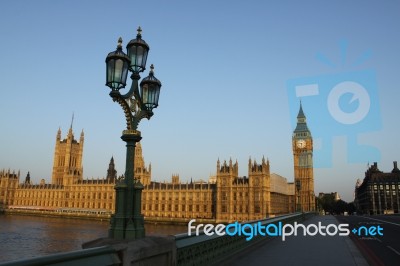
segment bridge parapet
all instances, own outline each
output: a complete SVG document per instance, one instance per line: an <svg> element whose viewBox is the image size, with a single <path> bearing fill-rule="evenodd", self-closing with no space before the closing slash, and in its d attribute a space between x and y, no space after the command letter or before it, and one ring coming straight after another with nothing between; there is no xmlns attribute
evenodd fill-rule
<svg viewBox="0 0 400 266"><path fill-rule="evenodd" d="M175 236L176 252L176 265L212 265L225 260L236 253L244 250L257 244L261 241L268 238L259 234L253 236L253 238L249 241L246 240L247 236L243 234L233 236L225 235L221 236L214 234L210 236L205 234L204 231L200 231L198 236L194 234L190 236L186 233ZM255 224L265 226L272 223L280 223L285 224L303 221L315 213L296 213L287 215L250 222L240 223L240 225L249 224L254 227ZM246 227L245 231L249 233L251 229Z"/></svg>
<svg viewBox="0 0 400 266"><path fill-rule="evenodd" d="M102 246L88 249L66 252L38 257L7 262L0 264L2 266L59 266L78 265L82 266L87 265L121 265L122 263L118 255L117 251L113 248L109 246Z"/></svg>

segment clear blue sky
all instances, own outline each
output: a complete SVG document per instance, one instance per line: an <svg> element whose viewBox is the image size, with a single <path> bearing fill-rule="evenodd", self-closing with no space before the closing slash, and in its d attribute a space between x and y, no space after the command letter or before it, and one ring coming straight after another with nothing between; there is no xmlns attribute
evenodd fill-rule
<svg viewBox="0 0 400 266"><path fill-rule="evenodd" d="M121 108L108 97L109 89L105 85L105 58L108 52L115 50L118 37L122 37L125 44L136 35L136 27L141 25L143 38L150 46L148 65L155 63L155 75L163 84L158 108L150 121L143 120L140 125L145 161L152 164L154 180L170 180L171 174L178 173L182 180L205 179L216 173L216 160L238 160L240 175L247 175L247 163L250 156L260 162L263 155L269 158L272 170L293 182L293 164L291 141L294 120L298 110L298 101L292 99L287 87L290 80L309 77L333 76L352 71L373 70L377 96L370 101L379 106L379 115L372 118L374 126L357 134L357 140L375 147L380 153L380 170L390 171L394 160L400 160L399 138L400 124L398 119L400 92L398 82L400 66L400 32L400 3L396 1L323 1L196 1L0 1L0 54L1 92L0 115L1 134L0 143L0 168L20 170L23 178L29 170L35 183L44 178L50 182L56 133L61 126L63 138L68 131L73 111L75 115L73 128L76 136L84 129L85 135L84 158L84 177L104 177L110 158L114 156L118 173L123 174L125 165L125 144L120 138L125 122ZM312 134L332 134L332 166L315 169L315 193L338 191L345 201L351 201L356 178L362 178L368 162L372 163L375 158L362 158L362 162L352 163L347 160L346 133L333 130L318 120L317 101L310 98L303 99L303 106ZM372 55L357 65L351 64L367 51ZM335 64L319 59L318 54L323 55ZM342 44L344 40L348 43L345 55ZM142 76L148 76L148 68Z"/></svg>

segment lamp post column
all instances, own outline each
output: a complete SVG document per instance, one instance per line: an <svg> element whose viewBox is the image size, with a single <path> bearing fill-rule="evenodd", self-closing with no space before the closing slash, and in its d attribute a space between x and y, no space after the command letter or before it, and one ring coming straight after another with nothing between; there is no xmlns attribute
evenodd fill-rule
<svg viewBox="0 0 400 266"><path fill-rule="evenodd" d="M125 183L119 181L119 180L116 182L120 182L115 185L116 196L115 205L115 213L111 218L109 232L109 237L119 239L124 239L125 223L124 210L126 206L125 207L126 188L127 188Z"/></svg>
<svg viewBox="0 0 400 266"><path fill-rule="evenodd" d="M142 210L134 210L135 207L134 202L135 200L139 200L139 205L141 200L142 199L135 197L134 178L134 161L135 149L136 143L141 140L140 132L136 130L124 130L123 134L121 137L122 140L126 142L126 146L127 150L126 157L125 183L126 184L125 211L124 215L126 227L125 236L124 238L129 239L133 239L138 238L135 233L136 232L135 225L135 220L134 213Z"/></svg>
<svg viewBox="0 0 400 266"><path fill-rule="evenodd" d="M134 187L134 194L135 198L134 205L134 218L135 232L136 238L140 238L145 236L144 219L143 215L141 213L141 197L142 191L144 187L139 180L135 180Z"/></svg>

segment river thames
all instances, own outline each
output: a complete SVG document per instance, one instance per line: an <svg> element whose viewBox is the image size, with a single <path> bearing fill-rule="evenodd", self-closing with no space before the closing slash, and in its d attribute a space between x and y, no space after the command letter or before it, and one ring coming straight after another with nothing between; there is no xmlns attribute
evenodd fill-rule
<svg viewBox="0 0 400 266"><path fill-rule="evenodd" d="M108 221L83 220L75 219L46 217L11 215L0 215L0 262L21 259L30 258L44 255L81 249L83 243L102 237L106 237L109 225ZM183 225L165 225L145 224L146 235L172 235L187 232L187 226Z"/></svg>

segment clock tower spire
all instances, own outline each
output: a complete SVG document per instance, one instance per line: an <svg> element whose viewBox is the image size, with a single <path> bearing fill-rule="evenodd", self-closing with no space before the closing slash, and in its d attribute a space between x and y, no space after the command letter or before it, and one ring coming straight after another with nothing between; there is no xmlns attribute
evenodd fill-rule
<svg viewBox="0 0 400 266"><path fill-rule="evenodd" d="M311 133L307 126L306 117L303 110L301 101L300 103L300 108L297 117L297 124L292 137L292 145L294 160L295 193L296 197L296 211L315 211L314 177L313 176L313 141Z"/></svg>

